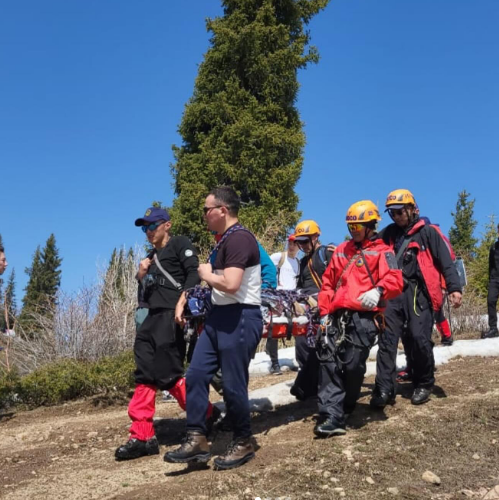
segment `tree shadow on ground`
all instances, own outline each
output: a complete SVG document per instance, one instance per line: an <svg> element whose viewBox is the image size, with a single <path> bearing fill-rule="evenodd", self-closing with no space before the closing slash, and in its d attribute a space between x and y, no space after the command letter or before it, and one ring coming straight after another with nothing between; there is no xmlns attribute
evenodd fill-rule
<svg viewBox="0 0 499 500"><path fill-rule="evenodd" d="M7 413L0 413L0 422L5 421L5 422L10 420L15 417L15 412L11 412Z"/></svg>

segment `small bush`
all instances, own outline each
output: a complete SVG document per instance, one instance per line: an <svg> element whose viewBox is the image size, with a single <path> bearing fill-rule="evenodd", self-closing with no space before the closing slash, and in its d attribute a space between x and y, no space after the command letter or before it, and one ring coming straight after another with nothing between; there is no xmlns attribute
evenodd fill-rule
<svg viewBox="0 0 499 500"><path fill-rule="evenodd" d="M0 407L8 405L13 402L24 404L30 407L59 404L66 401L110 391L126 391L134 385L133 374L135 367L133 353L126 352L116 356L103 358L96 362L87 362L64 359L44 366L27 375L20 377L14 373L0 374Z"/></svg>

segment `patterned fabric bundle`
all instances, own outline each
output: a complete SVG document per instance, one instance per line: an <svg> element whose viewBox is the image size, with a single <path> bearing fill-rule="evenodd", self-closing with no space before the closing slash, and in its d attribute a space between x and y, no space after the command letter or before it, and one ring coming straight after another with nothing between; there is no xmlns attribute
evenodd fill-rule
<svg viewBox="0 0 499 500"><path fill-rule="evenodd" d="M283 320L290 325L290 333L294 318L306 318L307 330L306 334L307 338L307 342L310 346L314 346L318 322L319 320L316 300L315 297L295 290L286 290L262 289L261 293L262 303L261 309L264 323L271 333L274 322L279 323L279 319ZM186 291L186 295L187 301L184 315L187 321L186 330L198 330L199 321L203 319L209 312L212 306L211 301L211 288L198 285Z"/></svg>

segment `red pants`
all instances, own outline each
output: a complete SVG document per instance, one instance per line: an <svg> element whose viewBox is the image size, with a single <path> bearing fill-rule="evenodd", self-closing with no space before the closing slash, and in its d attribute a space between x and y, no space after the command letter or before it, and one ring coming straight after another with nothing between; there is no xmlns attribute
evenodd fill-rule
<svg viewBox="0 0 499 500"><path fill-rule="evenodd" d="M153 423L153 419L155 411L156 386L147 384L137 384L134 394L128 406L128 413L132 421L130 429L130 438L134 438L145 441L149 440L155 435ZM184 410L186 409L186 397L185 378L181 377L169 391L176 399L180 407ZM209 403L207 414L208 419L211 415L213 406Z"/></svg>

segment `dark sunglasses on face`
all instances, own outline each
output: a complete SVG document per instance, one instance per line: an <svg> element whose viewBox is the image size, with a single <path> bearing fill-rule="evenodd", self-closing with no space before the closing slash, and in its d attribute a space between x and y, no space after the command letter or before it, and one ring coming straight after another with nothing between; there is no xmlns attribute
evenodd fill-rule
<svg viewBox="0 0 499 500"><path fill-rule="evenodd" d="M398 216L402 216L404 212L404 209L390 209L389 212L390 216L393 217Z"/></svg>
<svg viewBox="0 0 499 500"><path fill-rule="evenodd" d="M155 231L158 227L164 223L166 222L164 221L160 221L153 223L146 226L142 226L142 230L145 234L148 231Z"/></svg>
<svg viewBox="0 0 499 500"><path fill-rule="evenodd" d="M218 208L224 208L224 206L218 206L208 207L204 206L203 209L203 214L206 215L212 210Z"/></svg>

